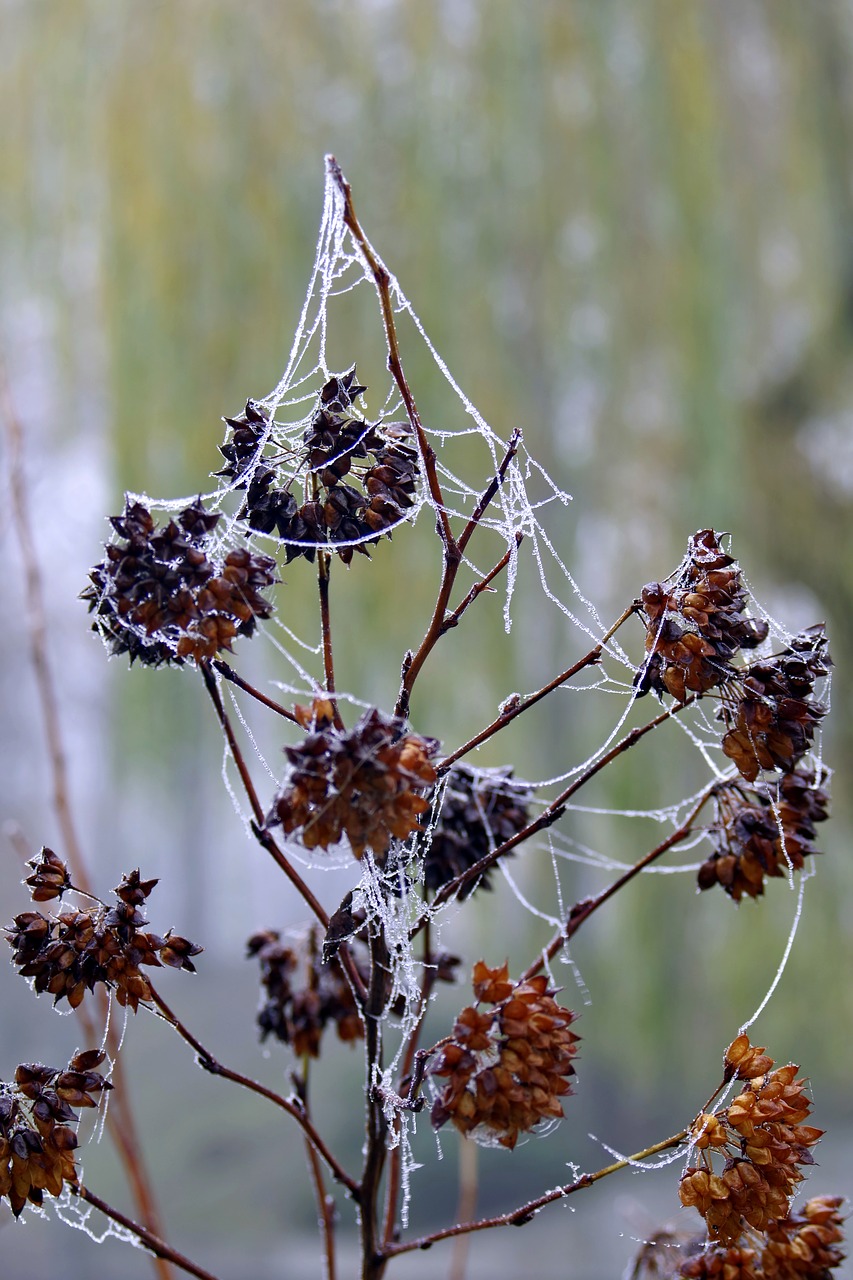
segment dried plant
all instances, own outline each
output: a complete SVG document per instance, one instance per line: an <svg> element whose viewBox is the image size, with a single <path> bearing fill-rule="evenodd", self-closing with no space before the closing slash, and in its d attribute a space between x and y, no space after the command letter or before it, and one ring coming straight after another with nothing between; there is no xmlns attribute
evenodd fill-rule
<svg viewBox="0 0 853 1280"><path fill-rule="evenodd" d="M711 849L697 871L701 890L718 884L733 901L764 896L766 881L801 874L828 808L827 773L815 752L830 664L822 626L772 646L772 626L753 601L727 541L712 528L695 532L675 573L645 586L608 628L589 606L590 650L532 693L507 696L494 719L454 749L418 732L412 705L417 683L437 648L486 591L505 580L507 617L526 539L549 598L542 554L560 564L525 487L534 473L556 502L565 498L526 453L519 431L502 442L463 401L490 462L477 484L458 480L441 450L452 432L428 432L403 369L397 317L412 310L360 227L347 182L329 157L326 210L312 282L290 363L275 393L228 419L217 491L184 507L129 497L82 595L108 651L154 668L172 664L199 676L238 776L256 843L297 889L311 918L300 934L284 935L274 920L247 941L263 987L258 1029L294 1055L293 1094L280 1094L223 1064L165 1002L150 972L163 966L192 971L201 948L180 935L152 933L144 910L156 881L125 873L111 903L101 902L49 848L32 860L26 882L35 904L66 898L57 914L24 910L6 930L15 965L36 991L77 1008L102 989L131 1011L154 1009L187 1043L201 1067L284 1112L306 1144L320 1217L326 1274L337 1276L335 1215L327 1181L338 1184L357 1210L364 1280L380 1280L401 1254L483 1230L527 1223L544 1207L664 1152L684 1165L677 1196L705 1222L702 1237L658 1236L637 1258L634 1276L826 1277L842 1258L843 1220L836 1196L791 1203L822 1130L805 1124L811 1107L796 1066L775 1066L741 1029L725 1052L723 1080L692 1122L634 1155L523 1201L499 1216L459 1221L416 1237L406 1230L412 1118L427 1106L433 1129L458 1130L458 1140L513 1150L520 1138L555 1126L570 1103L579 1045L576 1017L551 968L581 927L642 872L675 850L707 838ZM669 808L673 830L598 894L565 908L523 972L512 978L500 942L489 957L470 956L473 998L430 1044L437 984L453 982L461 962L438 944L448 907L468 904L519 848L536 849L545 830L554 842L573 795L651 733L688 718L710 773L699 792ZM394 539L399 600L406 605L405 534L424 508L434 521L439 578L434 608L419 645L404 654L397 704L387 711L342 694L336 682L331 585L333 564L358 574L380 542ZM81 1182L74 1160L76 1111L106 1096L105 1051L80 1053L64 1070L25 1064L0 1091L0 1190L15 1212L60 1195L85 1200L135 1234L157 1256L199 1277L211 1277L148 1228L132 1223ZM623 713L602 748L566 771L551 797L508 767L477 769L466 757L544 699L593 671L600 685L623 695ZM317 580L320 642L313 675L281 651L293 700L272 698L232 666L232 650L266 631L303 575ZM356 363L336 372L326 366L326 315L331 296L366 279L378 298L391 381L382 412L369 416ZM342 1042L363 1044L365 1139L361 1169L348 1170L331 1149L309 1095L310 1063ZM280 784L263 801L223 694L225 688L289 729ZM311 870L324 862L350 867L352 887L340 905L322 903ZM638 701L653 692L661 705L651 718L621 732ZM306 355L315 340L320 350L312 372Z"/></svg>

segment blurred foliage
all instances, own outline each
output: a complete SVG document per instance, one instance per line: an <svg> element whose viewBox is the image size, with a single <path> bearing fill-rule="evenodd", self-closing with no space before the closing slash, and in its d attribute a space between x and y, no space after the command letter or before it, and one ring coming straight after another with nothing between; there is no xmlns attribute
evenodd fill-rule
<svg viewBox="0 0 853 1280"><path fill-rule="evenodd" d="M777 1057L804 1054L822 1092L847 1088L853 1014L849 787L853 645L853 232L853 5L847 0L729 0L701 6L674 0L546 0L532 8L503 0L325 0L255 1L6 0L1 4L0 319L15 386L14 352L41 342L44 377L26 385L20 413L37 428L31 442L37 500L46 475L56 492L96 471L114 512L125 487L171 497L204 489L223 433L220 417L273 387L284 364L313 254L322 193L322 155L334 151L353 185L362 221L468 395L502 435L521 424L529 448L576 498L551 531L574 576L605 618L680 560L688 533L708 525L727 529L757 596L792 629L827 615L838 673L826 753L839 772L833 821L790 968L758 1027ZM687 880L654 878L634 887L579 945L575 956L596 1001L580 1027L608 1071L619 1072L630 1027L632 1062L650 1091L666 1045L668 1078L694 1071L700 1052L712 1060L770 983L795 905L780 883L761 905L693 899ZM185 893L193 937L233 883L215 821L181 799L217 782L218 745L198 745L212 729L199 693L177 676L114 678L105 795L121 793L130 844L115 875L154 841L188 871L209 847L229 888ZM541 615L524 594L508 651L495 608L483 603L481 630L452 637L420 708L423 732L462 734L513 688L531 688L580 643L559 614ZM415 609L396 608L390 554L340 575L349 642L337 655L348 687L389 704L403 649L418 639L413 617L428 613L439 566L417 561ZM601 737L609 708L554 699L505 745L528 777L554 771L563 746ZM654 803L688 777L676 741L631 755L599 802L615 807ZM98 554L101 511L89 512L85 544L72 565L48 547L46 564L70 602L60 628L85 629L73 597ZM403 359L428 422L460 412L423 350L409 341ZM629 860L645 850L624 824L586 830L579 818L574 834ZM157 835L144 833L146 778L179 790ZM598 887L592 872L577 872L576 894ZM499 962L486 918L477 937ZM444 688L455 708L445 717L435 695ZM110 844L107 820L91 837ZM523 925L511 949L525 951Z"/></svg>

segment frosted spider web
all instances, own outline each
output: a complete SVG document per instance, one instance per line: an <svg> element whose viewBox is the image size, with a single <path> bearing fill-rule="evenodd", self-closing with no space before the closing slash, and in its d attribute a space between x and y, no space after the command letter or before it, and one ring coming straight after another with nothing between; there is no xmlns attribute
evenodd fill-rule
<svg viewBox="0 0 853 1280"><path fill-rule="evenodd" d="M458 535L471 517L489 480L503 467L505 473L463 554L457 599L483 578L506 552L506 566L491 585L503 591L503 626L510 633L521 565L530 568L542 602L559 613L573 639L602 649L598 658L556 694L564 698L591 695L613 702L614 712L602 738L586 757L544 778L507 781L506 788L528 787L532 816L549 804L549 797L594 772L637 721L636 671L642 664L642 636L635 622L615 637L573 575L545 523L572 500L529 451L522 436L509 462L510 437L496 432L458 385L395 277L388 272L388 293L407 369L414 349L447 395L439 415L423 412L423 430L434 455L444 503L440 511L420 465L411 507L378 538L367 533L322 544L330 552L369 550L376 558L391 553L383 534L405 535L404 526L431 524L445 514ZM221 558L247 541L280 559L289 549L287 590L303 565L300 553L318 544L246 528L244 505L246 489L263 468L275 470L277 484L307 501L312 492L305 441L324 386L354 366L367 389L352 405L368 430L415 444L400 388L388 370L374 275L364 251L346 224L344 193L329 165L321 225L307 291L284 372L271 392L252 402L264 419L253 457L234 475L220 476L203 500L222 517L210 536L209 556ZM427 911L435 945L461 905L453 899L434 909L407 888L418 880L441 807L442 787L438 788L431 826L402 846L384 868L365 856L353 892L353 909L381 923L393 962L391 995L400 1043L373 1084L386 1090L390 1140L403 1146L404 1226L414 1160L410 1139L415 1116L396 1110L392 1095L406 1045L421 1021L423 968L410 938ZM523 844L513 864L499 867L518 907L551 933L560 931L573 898L566 876L579 867L614 878L632 865L569 831L551 828ZM306 701L322 692L322 647L286 623L279 613L260 629L277 660L275 684L280 694ZM710 696L682 715L671 708L670 727L718 782L732 777L732 763L721 754L717 701ZM566 801L570 817L628 823L651 832L650 845L680 825L701 793L641 809ZM806 874L795 878L789 866L788 881L796 903L781 958L757 1009L743 1012L742 1028L750 1027L778 985L800 922ZM345 840L337 850L315 852L292 838L284 842L285 853L308 872L353 866ZM647 867L644 875L696 875L696 850L708 837L704 821L664 864ZM252 731L245 701L228 685L226 701L269 781L279 776ZM769 623L763 654L791 644L792 635L753 600L752 615ZM248 828L252 819L225 749L222 771L232 802ZM544 861L553 874L547 887L529 885L518 870L522 859ZM142 494L129 496L165 518L196 501L196 495L156 503ZM571 973L584 1002L591 998L569 946L558 959ZM353 322L353 306L367 294L374 331ZM348 690L337 690L338 702L360 710L370 705ZM810 757L818 780L823 772L819 732ZM334 321L341 310L348 338L343 346ZM502 712L527 694L512 694L499 708ZM828 706L828 680L815 696ZM677 583L685 572L686 560L668 579ZM491 847L500 842L483 817ZM486 778L489 771L470 768L474 778ZM364 568L355 555L352 572ZM352 348L362 342L368 355Z"/></svg>

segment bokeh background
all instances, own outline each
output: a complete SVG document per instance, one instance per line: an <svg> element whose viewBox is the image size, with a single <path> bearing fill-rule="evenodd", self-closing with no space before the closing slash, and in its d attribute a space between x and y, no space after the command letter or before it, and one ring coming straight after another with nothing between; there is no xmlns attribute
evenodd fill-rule
<svg viewBox="0 0 853 1280"><path fill-rule="evenodd" d="M173 1000L230 1062L283 1086L290 1062L254 1042L255 981L241 944L253 928L289 923L294 903L271 876L222 795L219 744L198 683L184 673L127 671L106 661L76 597L125 488L170 497L207 488L226 414L273 387L285 363L313 255L322 199L324 152L335 152L354 188L362 220L466 392L502 435L521 425L529 448L576 499L551 522L556 545L605 619L679 562L688 533L709 525L729 531L755 595L790 629L827 618L837 670L825 751L835 768L834 811L792 959L755 1033L777 1058L799 1060L814 1082L816 1122L829 1129L811 1185L815 1192L852 1192L850 1087L853 1074L853 873L850 862L851 663L853 659L853 6L845 0L649 0L541 0L526 6L503 0L251 0L1 0L0 14L0 333L5 374L25 435L27 481L47 594L50 659L59 690L75 809L93 876L105 891L135 865L163 880L151 919L206 943L199 978L169 984ZM795 900L779 882L759 905L695 897L687 877L653 878L636 886L586 931L575 954L593 1002L583 1006L581 1086L557 1135L481 1161L481 1209L498 1209L608 1157L587 1133L629 1151L681 1127L717 1080L721 1050L770 985L788 933ZM127 1031L125 1054L151 1169L175 1243L224 1278L321 1275L299 1143L258 1105L197 1071L165 1027L141 1016ZM468 1275L596 1278L620 1273L640 1240L668 1221L682 1226L673 1171L611 1181L523 1231L473 1241ZM16 845L59 844L29 642L4 443L0 536L5 624L0 633L1 817ZM530 689L581 643L567 623L530 594L508 642L494 610L469 650L448 651L419 727L455 740L514 688ZM339 660L350 688L388 703L423 600L404 601L391 557L382 556L348 593ZM154 1274L142 1254L37 1220L18 1226L0 1209L0 1246L6 1280L96 1272L129 1279ZM0 1078L22 1060L64 1061L81 1034L8 972L0 974ZM575 761L612 715L590 698L554 705L511 744L518 773L537 778ZM596 799L609 808L662 804L682 778L676 743L641 752ZM528 955L540 935L499 889L458 941L494 961ZM345 1053L342 1068L323 1067L325 1121L345 1151L359 1148L358 1054ZM419 1224L451 1211L456 1192L454 1140L438 1165L428 1138L414 1189ZM645 850L647 832L604 820L587 830L579 817L573 834L630 859ZM459 412L420 347L406 361L434 422ZM121 1175L106 1143L86 1150L86 1181L127 1208ZM0 869L3 920L25 908L13 840L4 837ZM446 1273L452 1253L446 1245L399 1265L400 1278ZM579 869L578 895L600 883Z"/></svg>

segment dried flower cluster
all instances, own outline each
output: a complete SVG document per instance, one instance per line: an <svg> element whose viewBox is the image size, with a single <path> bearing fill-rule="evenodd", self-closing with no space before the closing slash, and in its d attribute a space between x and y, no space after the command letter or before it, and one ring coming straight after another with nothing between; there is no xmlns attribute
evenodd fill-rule
<svg viewBox="0 0 853 1280"><path fill-rule="evenodd" d="M157 879L142 881L138 870L126 875L114 891L117 901L112 907L98 901L82 909L69 908L50 918L35 910L19 914L5 931L13 952L13 962L23 977L32 978L35 992L52 994L55 1005L64 999L75 1009L99 982L114 991L119 1004L136 1012L140 1002L151 1001L151 987L140 966L167 966L195 971L191 959L203 949L170 931L164 937L143 929L148 920L139 908L157 883ZM63 862L47 848L29 864L35 868L28 880L35 901L44 901L73 888Z"/></svg>
<svg viewBox="0 0 853 1280"><path fill-rule="evenodd" d="M339 961L333 958L324 963L317 929L311 928L302 945L286 946L277 931L258 932L247 941L248 956L258 959L264 996L256 1018L262 1042L269 1034L291 1046L296 1057L319 1057L322 1034L327 1027L333 1024L340 1040L350 1043L364 1036L363 1027L352 991Z"/></svg>
<svg viewBox="0 0 853 1280"><path fill-rule="evenodd" d="M732 660L740 649L752 649L762 643L768 634L767 622L750 618L745 612L747 594L737 562L721 548L719 536L711 529L700 531L689 540L687 557L673 587L659 582L648 583L642 590L643 619L646 629L646 660L634 680L639 694L668 692L679 702L685 702L690 694L703 694L734 675Z"/></svg>
<svg viewBox="0 0 853 1280"><path fill-rule="evenodd" d="M113 1087L95 1068L105 1060L105 1054L98 1049L76 1054L64 1070L37 1064L22 1064L17 1067L13 1084L0 1082L0 1200L6 1197L16 1219L28 1201L37 1206L43 1205L44 1195L59 1196L64 1184L77 1185L74 1152L78 1144L76 1131L69 1126L80 1121L76 1109L96 1107L96 1096Z"/></svg>
<svg viewBox="0 0 853 1280"><path fill-rule="evenodd" d="M355 414L352 406L367 388L357 382L355 365L348 372L331 376L319 392L317 405L303 434L304 450L298 466L304 470L305 500L300 506L292 490L294 473L279 477L280 460L263 452L271 433L271 421L260 405L250 400L241 416L225 420L232 429L232 438L219 449L228 463L219 474L234 479L247 493L240 515L253 530L278 536L285 544L286 562L301 556L313 561L318 548L332 548L346 564L356 551L369 556L368 546L402 522L414 504L418 472L417 451L404 442L410 430L401 424L372 424Z"/></svg>
<svg viewBox="0 0 853 1280"><path fill-rule="evenodd" d="M81 594L96 617L92 628L99 632L112 654L125 654L149 666L213 658L221 649L230 650L236 636L252 636L258 620L270 617L273 605L260 593L276 581L274 560L242 548L229 552L222 561L210 560L207 551L210 536L221 515L207 511L200 498L162 528L157 526L148 509L141 502L127 503L124 515L110 518L119 540L105 545L106 558L90 571L90 584Z"/></svg>
<svg viewBox="0 0 853 1280"><path fill-rule="evenodd" d="M712 831L715 841L713 851L699 869L698 884L702 890L719 883L736 902L746 895L755 899L763 893L765 878L783 876L792 871L802 869L806 857L817 852L812 843L816 837L815 825L828 817L829 796L822 786L826 774L817 778L814 770L798 766L790 772L782 774L777 785L762 785L751 788L736 780L721 786L714 797L716 813Z"/></svg>
<svg viewBox="0 0 853 1280"><path fill-rule="evenodd" d="M723 739L723 750L747 781L754 781L761 770L790 771L811 747L817 725L826 712L824 706L813 701L814 682L827 674L830 663L827 638L823 626L819 625L797 635L781 655L750 665L737 683L724 693L721 713L728 730Z"/></svg>
<svg viewBox="0 0 853 1280"><path fill-rule="evenodd" d="M383 859L393 839L403 840L417 829L419 817L428 807L426 796L437 776L432 762L438 750L437 741L406 732L404 722L373 709L363 714L349 732L337 728L333 723L330 703L320 700L311 710L297 709L297 714L310 729L302 743L284 750L291 769L282 790L275 801L269 824L280 823L287 834L297 833L307 848L330 848L345 836L358 860L369 847L377 859Z"/></svg>
<svg viewBox="0 0 853 1280"><path fill-rule="evenodd" d="M688 1168L681 1181L678 1193L683 1205L695 1207L706 1223L711 1241L734 1246L747 1226L762 1233L787 1217L792 1193L804 1176L800 1166L814 1163L809 1149L818 1141L824 1131L804 1124L811 1110L802 1079L797 1079L797 1066L790 1065L772 1070L773 1062L761 1049L751 1045L746 1035L739 1035L725 1054L727 1078L747 1081L745 1089L725 1108L713 1114L699 1114L691 1128L694 1145L701 1155L701 1165ZM710 1157L715 1151L726 1158L721 1173L715 1173Z"/></svg>
<svg viewBox="0 0 853 1280"><path fill-rule="evenodd" d="M491 970L480 960L473 969L473 989L477 1004L464 1008L456 1020L449 1043L444 1046L431 1070L434 1076L447 1077L447 1082L432 1106L432 1124L437 1129L450 1120L464 1135L496 1140L502 1146L513 1149L520 1134L533 1130L538 1124L563 1118L561 1098L572 1092L567 1078L574 1073L573 1063L578 1037L570 1028L575 1015L557 1003L545 977L541 975L515 982L509 980L507 964Z"/></svg>
<svg viewBox="0 0 853 1280"><path fill-rule="evenodd" d="M422 824L428 834L424 842L424 878L427 889L438 890L478 862L490 852L515 836L529 824L528 802L532 791L529 785L512 781L512 768L477 770L463 764L456 764L450 770L438 798L424 815ZM478 887L490 888L488 869L476 880L463 888L459 896L464 900Z"/></svg>

